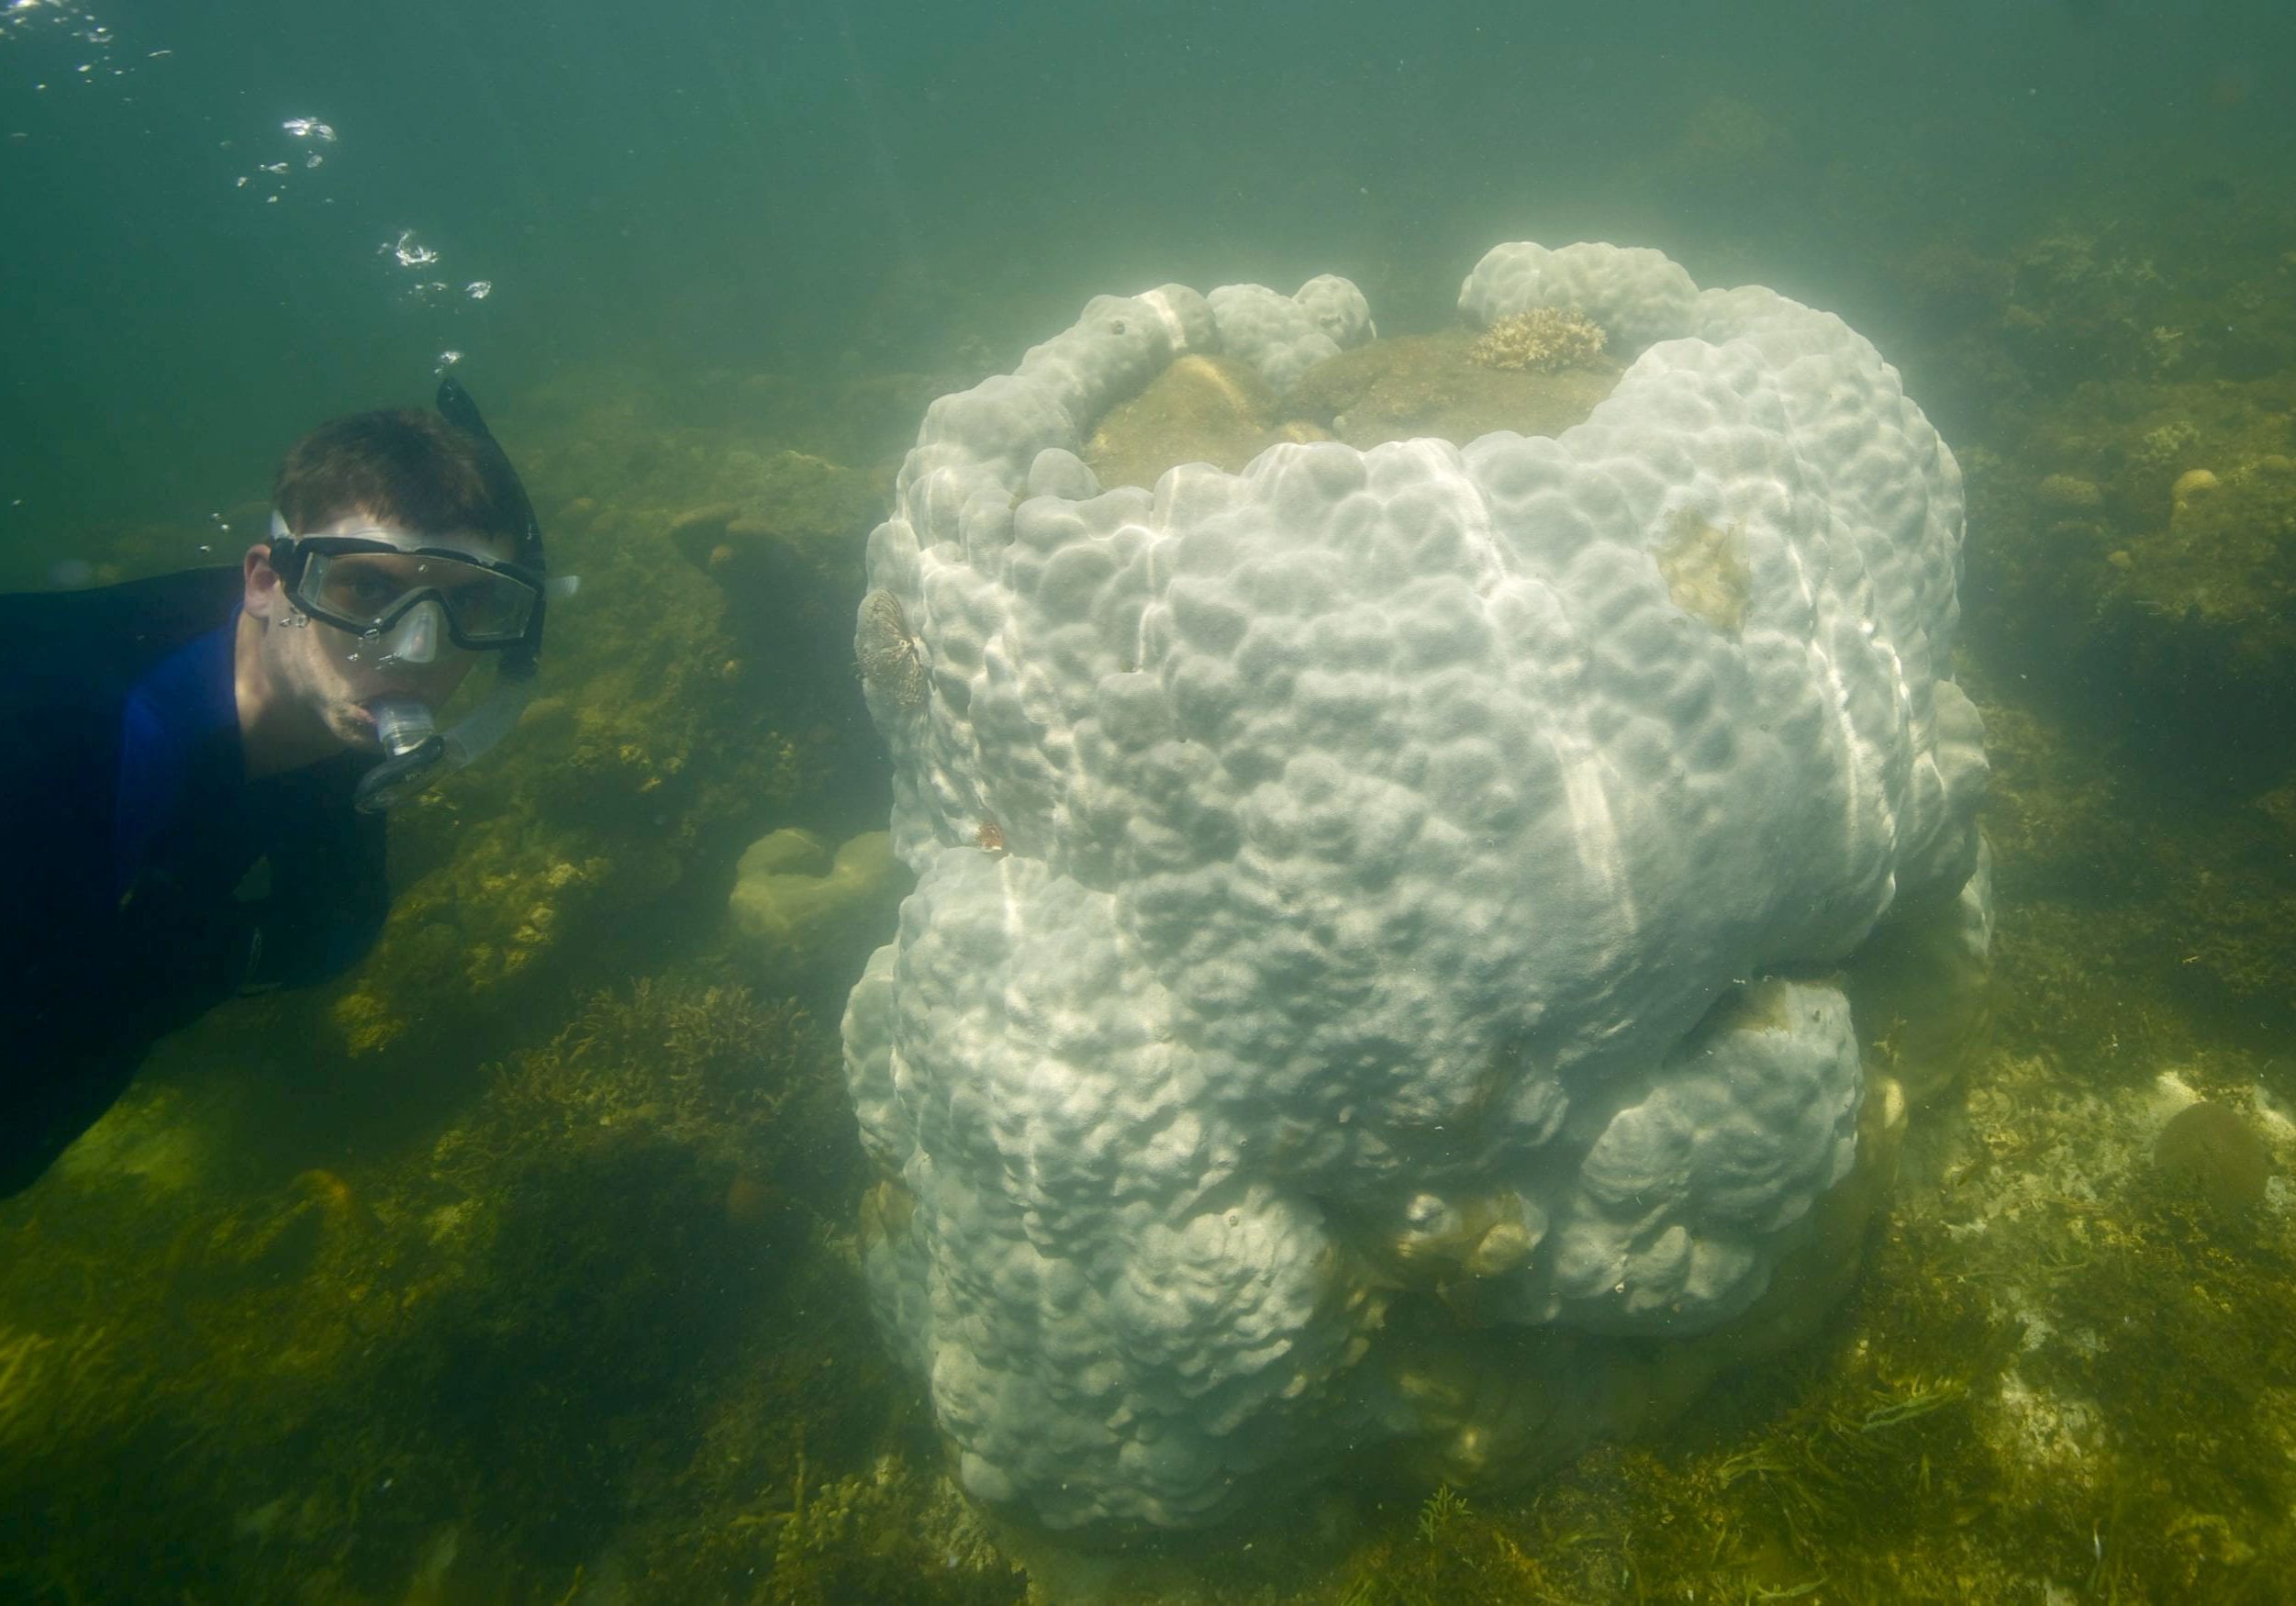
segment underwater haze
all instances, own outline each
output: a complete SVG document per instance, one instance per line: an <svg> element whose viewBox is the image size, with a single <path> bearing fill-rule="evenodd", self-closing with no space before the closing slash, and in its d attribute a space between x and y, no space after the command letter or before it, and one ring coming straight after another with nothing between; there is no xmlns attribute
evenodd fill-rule
<svg viewBox="0 0 2296 1606"><path fill-rule="evenodd" d="M443 351L461 350L481 398L589 363L920 362L963 314L1013 342L1099 291L1337 273L1392 282L1410 320L1443 318L1458 263L1499 237L1633 240L1684 256L1722 252L1744 276L1822 298L1861 329L1890 309L1868 286L1882 240L2013 230L2044 207L2142 185L2166 202L2202 182L2274 184L2290 159L2288 20L2268 6L2022 3L1933 6L1681 4L1592 12L1505 5L672 6L647 12L555 5L132 8L39 0L9 7L0 75L9 217L0 306L8 337L0 539L11 554L53 547L90 519L179 519L262 493L284 443L318 417L416 393ZM1818 194L1854 197L1855 215L1812 216Z"/></svg>
<svg viewBox="0 0 2296 1606"><path fill-rule="evenodd" d="M2278 1600L2296 1575L2296 14L2283 5L2023 0L1916 5L1723 0L1572 8L1516 3L809 4L0 2L0 590L66 590L240 558L287 446L318 421L467 384L521 472L573 599L553 608L538 698L499 752L391 815L391 920L363 964L324 987L237 1000L162 1043L125 1099L28 1192L0 1201L0 1600L458 1601ZM1654 1364L1574 1455L1478 1478L1463 1459L1341 1455L1309 1493L1210 1526L1064 1522L998 1494L870 1295L868 1255L913 1207L857 1132L845 1007L873 953L927 919L886 827L897 794L886 742L922 640L865 563L928 405L1016 368L1098 295L1352 280L1387 342L1464 339L1460 281L1501 241L1655 247L1704 286L1761 285L1841 318L1892 365L1967 483L1954 677L1984 719L1992 965L1947 1074L1923 1079L1922 1021L1870 1011L1854 1028L1867 1074L1918 1088L1893 1175L1862 1196L1843 1270L1789 1342L1727 1351L1699 1390ZM1492 1325L1457 1282L1410 1320ZM983 817L962 848L1004 860L1011 822Z"/></svg>

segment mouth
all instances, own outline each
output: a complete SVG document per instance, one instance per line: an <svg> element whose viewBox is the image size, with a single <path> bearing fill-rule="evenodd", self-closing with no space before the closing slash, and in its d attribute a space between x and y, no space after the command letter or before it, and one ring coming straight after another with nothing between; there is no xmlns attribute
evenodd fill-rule
<svg viewBox="0 0 2296 1606"><path fill-rule="evenodd" d="M376 709L378 705L396 700L410 699L413 694L395 691L380 692L349 706L360 724L372 731L378 724Z"/></svg>

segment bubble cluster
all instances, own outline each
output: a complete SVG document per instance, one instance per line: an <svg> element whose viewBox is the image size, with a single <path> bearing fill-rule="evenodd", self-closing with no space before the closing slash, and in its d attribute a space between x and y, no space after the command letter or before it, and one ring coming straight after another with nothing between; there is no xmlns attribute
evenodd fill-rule
<svg viewBox="0 0 2296 1606"><path fill-rule="evenodd" d="M376 248L376 254L389 258L396 266L418 273L403 287L406 298L420 306L443 298L460 297L481 302L492 296L496 286L491 279L474 279L458 285L447 278L429 276L425 271L437 269L443 259L440 251L421 241L412 229L402 229Z"/></svg>
<svg viewBox="0 0 2296 1606"><path fill-rule="evenodd" d="M85 86L130 78L145 61L163 60L174 52L164 48L138 54L119 49L117 33L88 10L67 0L0 0L0 48L17 45L28 48L34 91L46 92L68 81Z"/></svg>
<svg viewBox="0 0 2296 1606"><path fill-rule="evenodd" d="M323 108L295 105L300 96L292 85L216 83L213 95L272 108L268 117L253 122L235 111L205 144L213 155L209 181L241 198L228 205L255 205L294 215L313 205L343 210L348 227L332 247L355 261L371 229L392 219L375 217L362 203L359 175L393 158L387 145L355 133L359 161L338 162L351 148ZM126 80L147 64L174 56L171 48L134 50L80 0L0 0L0 95L28 84L37 92L61 91L68 81L85 84ZM490 299L498 281L465 272L450 279L440 250L425 240L417 228L394 228L379 249L393 302L428 310L424 319L459 317L447 307ZM51 141L37 131L14 131L13 141L43 140L59 164L74 161L72 129L60 128ZM417 338L430 341L468 337L469 330L459 323L429 328ZM180 140L186 131L181 125L145 129L155 139ZM303 239L294 247L301 257L330 249ZM134 104L135 95L116 90L111 104ZM260 249L272 250L278 242L266 230Z"/></svg>
<svg viewBox="0 0 2296 1606"><path fill-rule="evenodd" d="M287 182L292 174L314 172L326 164L327 153L318 147L333 145L339 138L333 126L317 117L300 117L286 118L278 128L292 142L276 160L259 162L252 171L237 175L233 186L240 190L253 189L262 195L265 204L276 205L287 192ZM223 141L224 149L232 149L235 141ZM331 202L331 195L321 198Z"/></svg>

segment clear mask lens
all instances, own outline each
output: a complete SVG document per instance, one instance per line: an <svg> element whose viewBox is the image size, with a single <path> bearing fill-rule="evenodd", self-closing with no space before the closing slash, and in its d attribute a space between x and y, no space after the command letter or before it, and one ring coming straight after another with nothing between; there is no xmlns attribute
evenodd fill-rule
<svg viewBox="0 0 2296 1606"><path fill-rule="evenodd" d="M386 670L396 664L424 665L434 661L443 631L444 616L436 600L424 600L409 609L387 633L383 642L379 666Z"/></svg>
<svg viewBox="0 0 2296 1606"><path fill-rule="evenodd" d="M480 646L509 643L522 639L538 597L534 586L475 564L440 555L382 552L312 552L296 586L296 599L315 614L366 635L388 629L419 598L445 608L463 641Z"/></svg>

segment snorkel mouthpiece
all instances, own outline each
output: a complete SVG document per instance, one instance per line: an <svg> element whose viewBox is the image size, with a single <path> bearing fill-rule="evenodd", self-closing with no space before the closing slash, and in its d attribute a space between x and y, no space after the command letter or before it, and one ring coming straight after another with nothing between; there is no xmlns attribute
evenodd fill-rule
<svg viewBox="0 0 2296 1606"><path fill-rule="evenodd" d="M439 733L430 709L418 699L393 697L379 700L371 705L378 738L387 756L361 778L353 793L357 810L370 813L388 809L426 788L449 755L445 739Z"/></svg>
<svg viewBox="0 0 2296 1606"><path fill-rule="evenodd" d="M386 809L421 792L446 774L465 767L490 749L518 723L532 691L531 673L505 675L486 699L449 731L439 732L431 710L418 698L386 697L369 704L386 756L363 776L354 791L354 806L363 813Z"/></svg>
<svg viewBox="0 0 2296 1606"><path fill-rule="evenodd" d="M372 707L379 739L390 757L404 757L415 753L436 737L436 722L429 708L418 699L395 697L377 700Z"/></svg>

